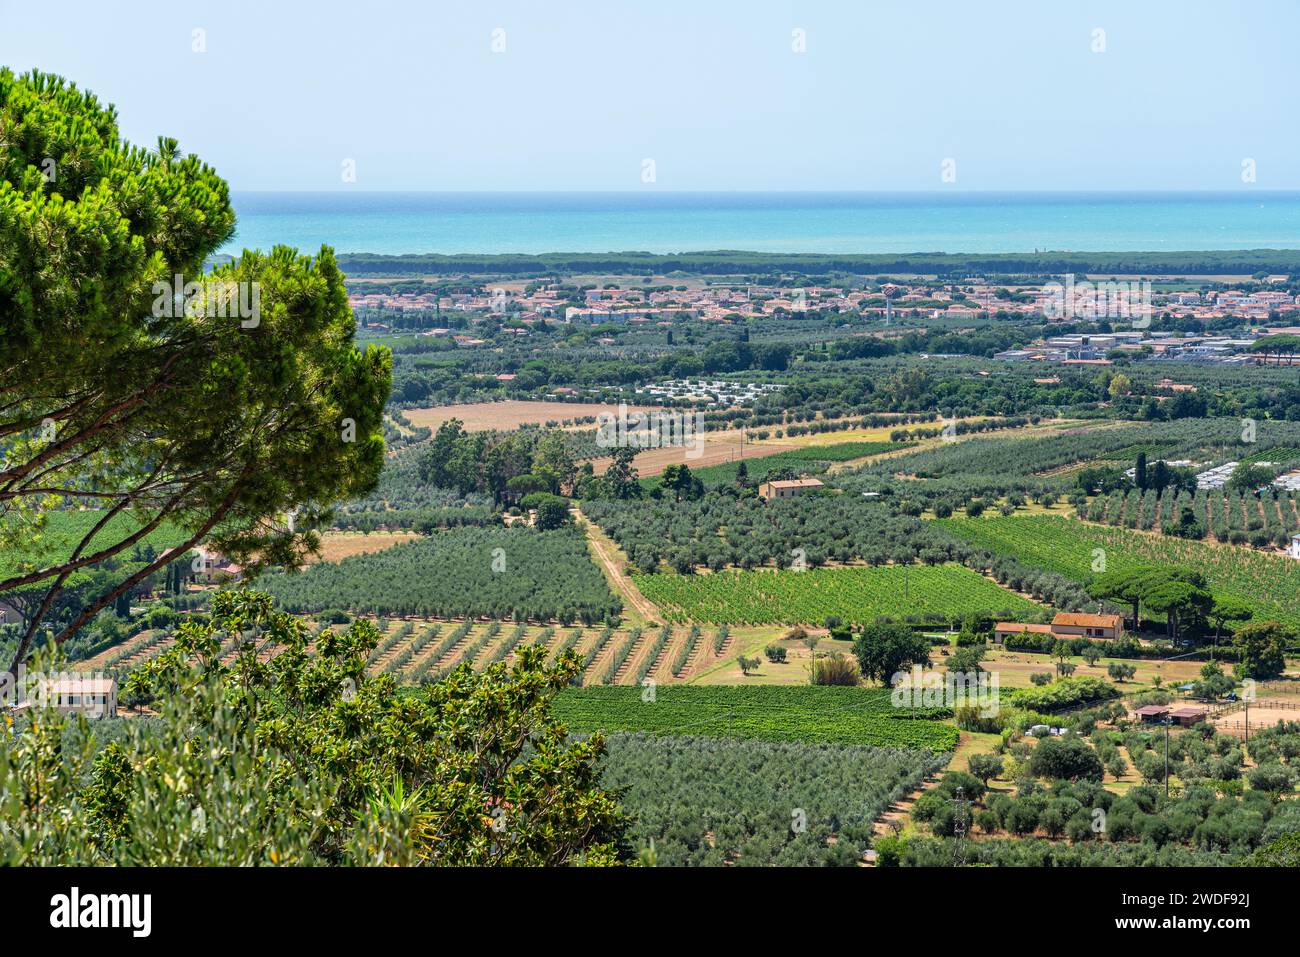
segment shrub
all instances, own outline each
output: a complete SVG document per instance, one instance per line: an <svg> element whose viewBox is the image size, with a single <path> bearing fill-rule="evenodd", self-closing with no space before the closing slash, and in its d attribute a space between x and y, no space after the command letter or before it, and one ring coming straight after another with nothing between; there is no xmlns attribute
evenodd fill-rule
<svg viewBox="0 0 1300 957"><path fill-rule="evenodd" d="M1103 769L1101 761L1094 749L1079 738L1048 738L1041 739L1034 749L1029 761L1029 772L1038 778L1073 780L1086 780L1100 782L1103 778Z"/></svg>
<svg viewBox="0 0 1300 957"><path fill-rule="evenodd" d="M1065 677L1044 686L1017 690L1011 695L1013 703L1018 707L1047 713L1051 713L1086 703L1116 697L1119 691L1102 679L1090 676L1078 677Z"/></svg>
<svg viewBox="0 0 1300 957"><path fill-rule="evenodd" d="M822 685L856 686L860 680L857 662L842 653L833 653L830 655L815 659L812 666L812 685Z"/></svg>
<svg viewBox="0 0 1300 957"><path fill-rule="evenodd" d="M240 591L215 594L211 623L184 622L172 647L131 674L124 691L158 703L159 719L131 719L126 742L112 741L96 753L92 741L60 741L88 733L86 723L54 714L13 729L15 740L0 747L0 857L11 863L43 865L213 865L426 864L456 866L613 862L627 822L613 795L596 785L605 748L601 736L575 742L550 714L551 700L579 671L573 654L548 668L545 649L524 646L511 667L498 662L478 675L463 667L420 694L400 698L391 677L366 678L362 665L379 638L375 626L363 619L306 653L312 634L305 621L275 611L268 595ZM484 809L509 805L518 842L485 842ZM224 634L255 628L260 641L243 644L227 662L219 657ZM479 727L482 739L465 738L460 728ZM190 828L198 807L204 810L203 828ZM68 764L45 760L61 752ZM262 650L281 652L259 662ZM41 815L23 811L40 803Z"/></svg>
<svg viewBox="0 0 1300 957"><path fill-rule="evenodd" d="M998 777L1003 773L1005 760L1002 756L991 754L976 754L971 756L968 762L968 767L971 774L986 784L990 779Z"/></svg>
<svg viewBox="0 0 1300 957"><path fill-rule="evenodd" d="M1262 764L1251 770L1248 777L1251 788L1277 795L1288 792L1293 788L1295 781L1295 771L1290 767L1279 763L1277 764Z"/></svg>

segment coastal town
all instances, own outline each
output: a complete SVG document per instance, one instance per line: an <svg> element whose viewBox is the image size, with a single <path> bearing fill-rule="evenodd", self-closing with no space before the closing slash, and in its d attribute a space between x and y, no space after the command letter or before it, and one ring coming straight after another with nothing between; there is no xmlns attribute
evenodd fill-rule
<svg viewBox="0 0 1300 957"><path fill-rule="evenodd" d="M1039 337L992 356L1001 361L1072 365L1112 365L1118 360L1228 364L1290 364L1298 360L1295 351L1258 351L1255 345L1265 336L1300 336L1300 293L1278 274L1238 285L1189 281L1107 280L1074 282L1073 278L1020 283L976 277L957 283L918 278L894 281L863 278L853 286L802 286L698 280L673 284L662 278L616 277L618 281L569 284L539 280L501 284L462 281L463 290L448 292L431 283L408 281L372 289L375 284L361 280L350 284L350 303L371 330L407 328L421 336L450 338L463 348L489 344L475 329L486 321L499 322L521 337L536 325L670 327L683 319L734 325L764 319L831 318L864 328L860 334L889 339L937 328L965 331L960 323L1039 322L1086 323L1089 329Z"/></svg>

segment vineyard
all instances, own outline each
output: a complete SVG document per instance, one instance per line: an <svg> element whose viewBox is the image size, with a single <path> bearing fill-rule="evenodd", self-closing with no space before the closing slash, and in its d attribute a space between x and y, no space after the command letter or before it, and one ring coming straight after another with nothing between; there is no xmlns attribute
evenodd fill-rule
<svg viewBox="0 0 1300 957"><path fill-rule="evenodd" d="M1203 463L1239 461L1248 456L1258 458L1283 457L1300 442L1300 423L1271 421L1261 424L1256 443L1243 443L1240 418L1205 418L1127 425L1102 424L1064 429L1054 434L998 437L940 444L864 465L854 473L837 475L837 483L848 490L872 490L906 475L908 496L928 503L939 499L962 503L975 494L994 498L1014 491L1031 496L1047 491L1061 493L1074 485L1074 472L1087 465L1131 465L1138 452Z"/></svg>
<svg viewBox="0 0 1300 957"><path fill-rule="evenodd" d="M1269 488L1257 494L1224 489L1210 490L1198 489L1195 493L1136 489L1120 490L1093 499L1079 514L1088 520L1131 529L1154 530L1186 537L1212 538L1216 541L1262 548L1287 546L1292 535L1300 531L1300 512L1295 492ZM1189 529L1182 521L1185 509L1189 509L1197 527Z"/></svg>
<svg viewBox="0 0 1300 957"><path fill-rule="evenodd" d="M1216 593L1235 595L1248 604L1258 618L1269 618L1300 627L1300 608L1295 600L1300 591L1300 563L1290 558L1243 549L1094 525L1049 515L1000 518L942 520L936 523L972 544L995 553L1014 555L1021 563L1049 570L1081 582L1093 577L1094 549L1103 550L1107 571L1121 571L1142 565L1185 565L1200 571Z"/></svg>
<svg viewBox="0 0 1300 957"><path fill-rule="evenodd" d="M97 510L65 511L57 510L46 513L44 527L34 534L24 533L22 549L6 548L0 555L0 577L7 577L21 573L25 564L41 567L63 561L104 516L105 512ZM144 537L135 547L126 549L117 556L121 561L130 561L136 550L145 549L156 553L184 542L189 536L170 523L165 523ZM128 514L124 513L111 518L88 545L85 554L93 554L96 549L110 546L133 534L141 525Z"/></svg>
<svg viewBox="0 0 1300 957"><path fill-rule="evenodd" d="M661 608L670 620L739 624L819 622L832 615L849 621L866 622L882 617L905 619L936 615L950 617L980 612L1014 616L1040 610L1034 603L1004 589L975 572L958 565L895 565L790 571L748 571L690 575L659 575L635 576L634 581L645 596Z"/></svg>
<svg viewBox="0 0 1300 957"><path fill-rule="evenodd" d="M481 616L590 624L620 615L621 605L590 558L581 532L571 528L545 532L524 528L456 528L378 552L348 557L335 564L319 563L295 575L279 574L269 576L257 586L273 595L291 613L307 613L340 607L356 614L437 617Z"/></svg>
<svg viewBox="0 0 1300 957"><path fill-rule="evenodd" d="M938 771L947 758L922 750L832 746L702 737L660 737L638 734L610 735L600 784L617 791L634 821L629 837L636 849L654 847L655 861L662 866L718 866L736 864L755 866L858 866L871 839L873 822L885 809L916 789L926 777Z"/></svg>
<svg viewBox="0 0 1300 957"><path fill-rule="evenodd" d="M864 745L949 751L957 745L957 729L936 719L948 713L941 710L897 709L890 704L890 690L848 687L796 686L686 686L658 687L650 701L640 688L594 687L562 691L554 706L557 718L574 732L629 731L828 744Z"/></svg>
<svg viewBox="0 0 1300 957"><path fill-rule="evenodd" d="M365 664L368 675L389 675L401 684L421 684L436 680L460 665L469 664L476 672L498 661L510 662L519 647L534 644L548 648L552 660L564 651L574 651L584 663L583 679L586 684L632 685L649 678L660 684L687 680L702 668L720 660L726 642L709 640L699 628L661 626L651 631L603 626L569 627L470 619L445 621L379 619L380 640ZM148 629L82 662L79 667L123 674L165 651L174 643L169 632L159 629ZM234 660L233 644L224 653L226 662Z"/></svg>

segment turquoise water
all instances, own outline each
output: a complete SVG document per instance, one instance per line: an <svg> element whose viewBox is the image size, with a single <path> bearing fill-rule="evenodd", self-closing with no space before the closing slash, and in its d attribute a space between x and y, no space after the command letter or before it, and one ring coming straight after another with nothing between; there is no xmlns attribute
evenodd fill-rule
<svg viewBox="0 0 1300 957"><path fill-rule="evenodd" d="M239 235L224 251L289 244L310 252L326 243L339 252L416 253L672 252L725 249L774 252L856 253L1088 251L1300 248L1300 193L1243 190L1230 193L833 193L404 193L348 192L235 193Z"/></svg>

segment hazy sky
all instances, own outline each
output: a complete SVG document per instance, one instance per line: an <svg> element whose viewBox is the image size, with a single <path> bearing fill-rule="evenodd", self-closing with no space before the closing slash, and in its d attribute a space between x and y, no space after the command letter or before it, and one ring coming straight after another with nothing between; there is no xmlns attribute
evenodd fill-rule
<svg viewBox="0 0 1300 957"><path fill-rule="evenodd" d="M118 107L124 135L145 145L166 133L214 165L236 189L424 189L433 190L550 189L1299 189L1300 3L1288 0L1253 2L939 2L888 0L798 3L760 0L457 2L223 2L67 0L60 4L0 0L0 64L62 73ZM1242 162L1255 161L1256 183L1242 184ZM343 182L343 162L355 160L356 183ZM945 159L954 160L955 183L941 180ZM654 161L655 182L642 182L646 159ZM196 30L203 30L207 52L194 52Z"/></svg>

